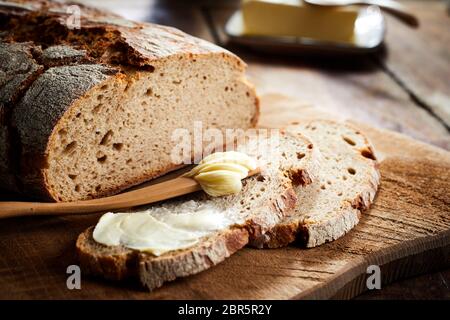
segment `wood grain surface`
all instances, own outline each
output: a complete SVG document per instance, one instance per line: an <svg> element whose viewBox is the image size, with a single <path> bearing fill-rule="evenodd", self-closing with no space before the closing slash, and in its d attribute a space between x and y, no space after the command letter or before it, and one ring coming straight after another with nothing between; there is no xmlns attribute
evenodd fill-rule
<svg viewBox="0 0 450 320"><path fill-rule="evenodd" d="M449 48L450 40L450 22L448 6L450 2L438 1L414 1L407 4L422 22L421 27L414 32L406 26L396 21L391 17L387 15L388 25L396 25L388 30L386 40L389 45L386 50L384 57L378 59L383 68L403 87L420 106L429 111L444 123L446 127L450 129L450 52Z"/></svg>
<svg viewBox="0 0 450 320"><path fill-rule="evenodd" d="M66 267L77 263L74 246L77 235L98 220L99 216L35 217L7 219L0 224L0 298L78 299L82 298L107 299L131 298L136 299L284 299L311 298L351 298L365 290L366 269L369 264L380 265L383 285L401 278L450 267L450 154L444 150L427 145L395 133L357 124L373 141L381 159L382 184L372 209L363 215L360 224L346 236L334 242L312 249L304 249L294 246L272 250L244 249L217 266L200 274L170 283L150 293L140 288L137 282L113 283L82 275L82 290L68 290L66 286ZM262 125L282 126L296 120L290 116L294 110L304 119L334 117L286 98L267 96L262 99Z"/></svg>
<svg viewBox="0 0 450 320"><path fill-rule="evenodd" d="M246 47L237 46L230 42L224 32L224 26L237 7L235 1L206 5L206 11L213 28L212 33L218 43L238 53L249 65L249 72L260 93L281 93L328 111L351 117L356 120L368 123L374 126L400 132L419 140L450 150L449 126L446 120L450 111L450 85L450 47L446 30L450 30L450 22L445 4L441 1L404 1L420 19L422 27L417 30L409 28L394 18L387 16L387 34L383 50L373 55L359 56L326 56L269 54Z"/></svg>

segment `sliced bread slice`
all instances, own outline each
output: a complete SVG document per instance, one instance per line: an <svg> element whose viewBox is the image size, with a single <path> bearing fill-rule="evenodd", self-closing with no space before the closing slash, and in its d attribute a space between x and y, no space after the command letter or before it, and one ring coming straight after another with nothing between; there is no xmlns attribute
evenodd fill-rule
<svg viewBox="0 0 450 320"><path fill-rule="evenodd" d="M254 143L248 143L245 148L246 153L256 158L260 164L264 164L262 173L244 180L242 191L235 195L212 198L203 193L188 196L181 200L170 201L149 208L151 214L155 216L162 211L175 213L187 210L181 209L187 202L194 212L206 207L217 212L227 212L226 217L233 222L226 230L220 230L200 239L198 243L187 249L172 251L158 256L148 253L129 249L123 246L106 246L96 242L93 238L93 227L89 228L79 236L76 245L83 271L110 279L118 280L130 277L137 277L144 286L151 290L160 286L167 281L197 273L217 264L247 244L250 240L261 237L263 233L270 229L292 210L296 204L294 185L300 184L305 185L309 184L318 170L319 154L309 140L299 133L281 133L277 144L268 143L274 150L259 147Z"/></svg>
<svg viewBox="0 0 450 320"><path fill-rule="evenodd" d="M374 198L380 182L380 174L372 146L364 135L358 130L346 124L330 121L318 120L296 126L289 127L288 130L296 132L302 132L311 139L322 155L321 169L317 179L312 184L297 190L298 205L291 215L284 219L272 229L251 243L258 247L275 248L285 246L296 240L307 247L314 247L341 237L354 227L359 221L360 213L369 207Z"/></svg>

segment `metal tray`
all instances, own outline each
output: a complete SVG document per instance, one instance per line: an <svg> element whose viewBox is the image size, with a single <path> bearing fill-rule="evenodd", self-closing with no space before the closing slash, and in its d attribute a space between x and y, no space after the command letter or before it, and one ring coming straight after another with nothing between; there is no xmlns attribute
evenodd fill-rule
<svg viewBox="0 0 450 320"><path fill-rule="evenodd" d="M351 53L353 54L373 52L380 48L383 41L386 30L386 25L384 17L378 7L374 6L368 6L360 9L358 16L355 22L355 43L333 42L329 42L307 38L287 36L274 37L272 36L253 36L245 35L242 14L240 10L234 13L225 25L225 32L232 42L258 49L280 53L285 52L293 53L310 52L335 53Z"/></svg>

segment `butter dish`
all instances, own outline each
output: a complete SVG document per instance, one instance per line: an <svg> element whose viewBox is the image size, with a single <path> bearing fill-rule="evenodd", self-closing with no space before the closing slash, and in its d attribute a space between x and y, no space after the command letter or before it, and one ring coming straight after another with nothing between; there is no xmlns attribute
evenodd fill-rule
<svg viewBox="0 0 450 320"><path fill-rule="evenodd" d="M273 34L267 35L256 34L248 32L245 27L243 10L239 10L234 13L227 22L225 26L225 32L231 41L242 45L265 51L281 53L298 53L307 52L357 54L373 52L380 48L383 42L386 29L385 20L379 8L375 6L359 7L354 22L353 38L352 41L340 39L337 41L293 35L281 36Z"/></svg>

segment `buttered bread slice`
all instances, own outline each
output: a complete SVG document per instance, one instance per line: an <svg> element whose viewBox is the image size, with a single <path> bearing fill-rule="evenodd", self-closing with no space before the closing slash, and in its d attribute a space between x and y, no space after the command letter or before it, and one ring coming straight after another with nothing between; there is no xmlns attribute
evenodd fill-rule
<svg viewBox="0 0 450 320"><path fill-rule="evenodd" d="M316 180L312 184L297 190L298 205L291 215L285 218L272 229L253 242L254 246L273 248L282 247L297 240L307 247L314 247L341 237L354 227L359 221L360 213L368 208L374 199L380 182L380 175L373 148L365 136L358 130L346 124L323 120L290 127L288 131L301 132L311 139L322 155L321 168Z"/></svg>
<svg viewBox="0 0 450 320"><path fill-rule="evenodd" d="M89 228L79 236L76 245L83 271L110 279L119 280L131 277L138 278L142 284L150 290L158 287L167 281L201 272L219 263L229 256L273 227L295 207L297 202L294 187L311 183L318 171L319 155L312 143L300 133L280 133L277 138L273 137L253 140L245 144L244 149L237 148L258 161L258 165L262 168L262 173L243 180L242 190L238 194L221 197L212 197L202 193L191 195L179 200L165 202L160 205L142 209L128 215L125 225L121 225L123 233L127 233L127 229L149 223L148 228L158 225L152 232L142 226L136 233L128 233L127 246L116 242L118 237L102 235L103 239L111 239L110 245L101 244L95 240L94 227ZM101 219L100 223L116 223L112 219L123 219L119 214L109 214ZM139 250L153 245L151 252ZM151 244L148 237L153 237Z"/></svg>

